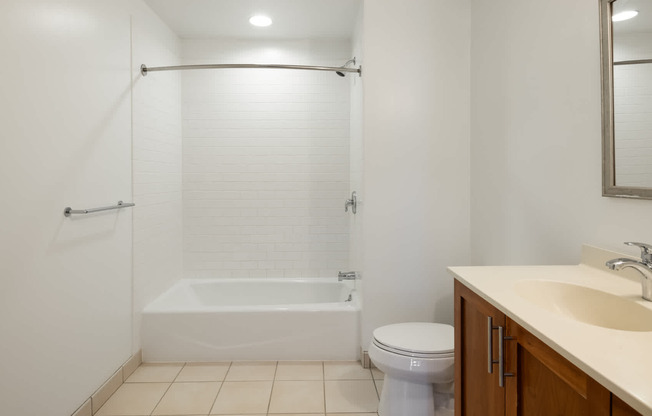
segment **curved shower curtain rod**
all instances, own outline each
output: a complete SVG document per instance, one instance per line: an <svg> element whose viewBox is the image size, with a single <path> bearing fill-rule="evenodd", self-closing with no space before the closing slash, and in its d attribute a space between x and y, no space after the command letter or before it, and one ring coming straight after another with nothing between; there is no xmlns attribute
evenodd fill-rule
<svg viewBox="0 0 652 416"><path fill-rule="evenodd" d="M357 73L360 77L362 73L362 68L349 68L345 66L349 63L353 63L355 66L355 57L343 66L339 67L313 66L295 65L265 64L211 64L189 65L166 66L156 67L148 67L144 64L141 65L141 73L144 77L150 72L180 70L203 69L235 69L250 68L257 69L261 68L272 69L286 69L305 70L328 71L335 72L344 77L344 73Z"/></svg>

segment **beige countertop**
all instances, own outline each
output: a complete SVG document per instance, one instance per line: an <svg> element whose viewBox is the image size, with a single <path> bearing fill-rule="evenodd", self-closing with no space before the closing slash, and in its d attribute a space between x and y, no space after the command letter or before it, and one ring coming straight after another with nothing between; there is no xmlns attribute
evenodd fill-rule
<svg viewBox="0 0 652 416"><path fill-rule="evenodd" d="M552 312L534 304L517 293L516 283L525 280L550 280L584 286L626 298L652 310L652 303L641 299L641 285L637 272L630 269L614 273L604 266L604 261L624 255L586 246L582 247L582 264L566 266L502 266L452 267L448 270L461 282L544 342L642 414L652 416L652 332L639 332L611 329L580 322L562 314Z"/></svg>

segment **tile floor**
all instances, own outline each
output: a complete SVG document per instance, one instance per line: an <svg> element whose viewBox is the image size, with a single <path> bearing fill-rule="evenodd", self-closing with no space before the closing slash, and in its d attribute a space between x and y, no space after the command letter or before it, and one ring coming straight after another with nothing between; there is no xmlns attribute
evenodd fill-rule
<svg viewBox="0 0 652 416"><path fill-rule="evenodd" d="M239 415L262 416L375 416L384 375L377 369L370 370L362 368L359 362L252 362L149 364L142 364L98 411L95 416L142 416L157 415L178 416Z"/></svg>

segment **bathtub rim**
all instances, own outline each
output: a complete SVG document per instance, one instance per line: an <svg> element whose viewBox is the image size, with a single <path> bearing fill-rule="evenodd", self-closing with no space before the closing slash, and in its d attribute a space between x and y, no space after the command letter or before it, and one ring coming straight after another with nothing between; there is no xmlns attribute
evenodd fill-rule
<svg viewBox="0 0 652 416"><path fill-rule="evenodd" d="M183 278L178 280L164 292L147 304L143 310L142 314L185 314L200 313L233 312L245 313L250 312L286 312L290 311L313 312L344 311L361 311L361 304L358 293L353 282L340 282L335 278L324 277L314 278L280 278ZM198 305L173 307L169 305L159 306L177 290L198 283L242 283L247 282L251 283L258 282L329 283L345 286L351 296L352 301L313 303L307 303L267 305L263 304L258 305L214 306Z"/></svg>

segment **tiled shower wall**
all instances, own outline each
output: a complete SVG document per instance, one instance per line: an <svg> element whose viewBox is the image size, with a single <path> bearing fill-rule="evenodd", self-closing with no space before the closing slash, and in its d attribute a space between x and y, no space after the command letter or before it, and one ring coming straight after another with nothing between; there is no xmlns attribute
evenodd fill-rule
<svg viewBox="0 0 652 416"><path fill-rule="evenodd" d="M614 66L614 92L615 134L616 184L622 186L652 186L652 125L652 64ZM614 61L642 59L652 59L652 33L637 33L621 34L617 32L614 35Z"/></svg>
<svg viewBox="0 0 652 416"><path fill-rule="evenodd" d="M349 197L349 144L350 80L328 72L288 70L231 69L210 71L188 71L182 75L183 119L184 271L185 277L309 277L332 276L349 266L349 214L344 212L344 201ZM349 40L297 41L186 40L181 43L183 63L275 63L305 65L340 66L351 57L351 45Z"/></svg>

